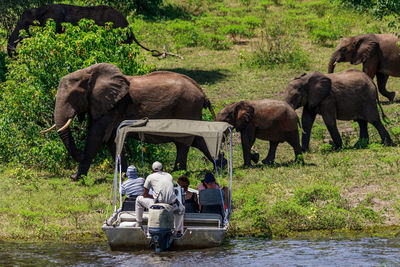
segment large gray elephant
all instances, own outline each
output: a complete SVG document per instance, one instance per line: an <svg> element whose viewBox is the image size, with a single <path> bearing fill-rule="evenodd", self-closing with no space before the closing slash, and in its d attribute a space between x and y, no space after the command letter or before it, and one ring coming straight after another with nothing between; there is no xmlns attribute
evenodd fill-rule
<svg viewBox="0 0 400 267"><path fill-rule="evenodd" d="M356 65L362 63L363 65L363 71L369 75L373 79L376 74L378 88L381 94L383 95L392 102L395 96L395 92L388 92L386 89L386 84L389 76L400 77L400 50L398 46L399 38L392 34L364 34L342 39L331 56L328 68L328 73L333 73L336 62L351 62L351 64Z"/></svg>
<svg viewBox="0 0 400 267"><path fill-rule="evenodd" d="M296 78L289 83L286 90L286 100L295 110L303 105L302 122L302 127L304 131L302 138L302 147L303 151L308 150L312 126L317 114L321 115L337 149L342 148L342 141L336 125L336 120L353 120L358 122L360 129L360 139L368 140L368 122L374 125L378 131L384 144L391 145L392 141L388 133L381 122L377 106L377 89L371 78L363 72L356 70L349 70L332 74L323 74L319 72L313 72L309 74L304 74Z"/></svg>
<svg viewBox="0 0 400 267"><path fill-rule="evenodd" d="M108 22L112 22L114 28L124 28L129 25L125 17L119 12L112 7L104 6L100 6L86 7L62 4L51 4L44 6L25 10L21 16L8 40L7 49L8 55L11 57L15 51L17 43L21 41L20 30L25 29L28 33L29 26L33 25L34 21L38 21L40 26L45 26L47 19L53 19L56 24L56 32L58 33L62 32L62 28L61 23L68 22L76 26L80 20L84 18L93 20L98 25L103 26ZM148 51L151 51L139 43L132 32L126 42L130 43L134 40L139 46ZM151 50L153 56L159 56L163 54L155 50Z"/></svg>
<svg viewBox="0 0 400 267"><path fill-rule="evenodd" d="M68 74L61 79L56 96L56 103L54 113L55 125L48 130L56 128L69 154L80 164L74 179L78 179L82 175L87 174L92 160L103 144L107 145L113 156L115 155L115 145L114 140L116 127L125 119L140 119L146 117L153 119L179 119L202 120L202 108L209 108L215 120L215 115L210 102L201 88L193 79L181 74L164 71L159 71L141 76L125 76L114 64L100 63ZM203 138L197 137L186 138L184 143L181 138L146 136L146 142L158 144L159 143L174 142L177 149L177 155L175 163L175 169L186 169L187 157L189 149L188 144L201 150L211 162L212 158L206 146ZM89 117L89 124L84 152L78 151L71 133L69 126L75 116L82 120L87 113ZM122 169L126 169L125 161Z"/></svg>
<svg viewBox="0 0 400 267"><path fill-rule="evenodd" d="M282 101L267 99L248 101L242 101L230 104L217 113L217 120L227 122L234 126L236 130L240 132L245 166L251 166L251 160L257 164L259 157L258 153L251 154L251 148L257 138L270 141L270 146L268 154L266 158L261 161L265 164L273 164L277 147L279 143L287 141L293 147L295 155L295 160L302 161L302 157L298 157L302 153L299 140L298 123L298 117L295 111L286 103Z"/></svg>

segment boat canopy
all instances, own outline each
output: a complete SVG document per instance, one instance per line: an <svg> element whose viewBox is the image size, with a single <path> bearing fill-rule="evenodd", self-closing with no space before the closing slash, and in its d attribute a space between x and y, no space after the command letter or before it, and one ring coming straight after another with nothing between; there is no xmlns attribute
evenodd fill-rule
<svg viewBox="0 0 400 267"><path fill-rule="evenodd" d="M183 137L183 143L185 139L184 137L198 136L203 137L210 153L213 158L217 160L223 137L225 132L234 127L225 122L215 122L192 120L170 119L142 119L140 120L127 120L120 124L115 140L116 146L116 155L120 157L127 133L138 133L141 140L145 142L145 134L172 137Z"/></svg>

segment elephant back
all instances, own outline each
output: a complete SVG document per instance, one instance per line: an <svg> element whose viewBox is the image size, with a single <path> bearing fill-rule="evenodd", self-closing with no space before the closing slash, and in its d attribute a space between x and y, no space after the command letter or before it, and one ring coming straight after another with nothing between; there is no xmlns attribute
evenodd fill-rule
<svg viewBox="0 0 400 267"><path fill-rule="evenodd" d="M165 71L159 71L140 76L131 76L129 79L131 85L129 91L133 104L129 107L128 116L139 117L147 117L155 119L168 119L168 118L201 120L202 114L202 110L207 100L206 96L198 84L186 75Z"/></svg>

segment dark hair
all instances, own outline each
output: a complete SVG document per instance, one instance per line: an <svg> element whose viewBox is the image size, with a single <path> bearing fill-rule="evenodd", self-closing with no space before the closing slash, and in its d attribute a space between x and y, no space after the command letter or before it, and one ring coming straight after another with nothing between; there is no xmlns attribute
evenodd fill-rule
<svg viewBox="0 0 400 267"><path fill-rule="evenodd" d="M207 172L205 175L205 177L203 181L206 183L216 182L214 175L211 173Z"/></svg>
<svg viewBox="0 0 400 267"><path fill-rule="evenodd" d="M178 179L178 185L180 181L181 182L185 184L185 185L181 187L188 187L190 185L190 181L189 181L188 177L184 176L180 176Z"/></svg>

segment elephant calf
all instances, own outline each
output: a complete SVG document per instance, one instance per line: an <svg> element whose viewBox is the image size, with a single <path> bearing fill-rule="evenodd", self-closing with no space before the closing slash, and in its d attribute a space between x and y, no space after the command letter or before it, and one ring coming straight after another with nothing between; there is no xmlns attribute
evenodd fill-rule
<svg viewBox="0 0 400 267"><path fill-rule="evenodd" d="M321 115L333 140L336 149L342 148L342 141L336 125L336 120L353 120L358 122L360 129L360 139L364 139L368 140L368 127L367 122L373 124L378 131L384 144L391 145L392 141L388 133L381 122L377 106L377 89L371 78L366 74L360 71L354 69L337 73L329 74L323 74L319 72L315 72L308 74L304 74L296 78L289 83L286 90L286 100L295 110L303 105L302 122L302 127L304 131L302 138L302 147L303 151L308 150L312 125L317 114Z"/></svg>
<svg viewBox="0 0 400 267"><path fill-rule="evenodd" d="M299 139L298 124L298 117L294 110L285 102L276 100L264 99L263 100L247 101L241 101L237 103L231 103L220 111L217 116L217 120L227 122L234 126L241 134L242 145L244 161L244 165L251 166L251 159L257 164L259 156L258 153L251 154L251 148L257 138L270 141L270 146L268 155L262 162L265 164L273 164L277 147L280 142L287 142L293 147L295 154L295 159L303 160L297 156L302 154Z"/></svg>

